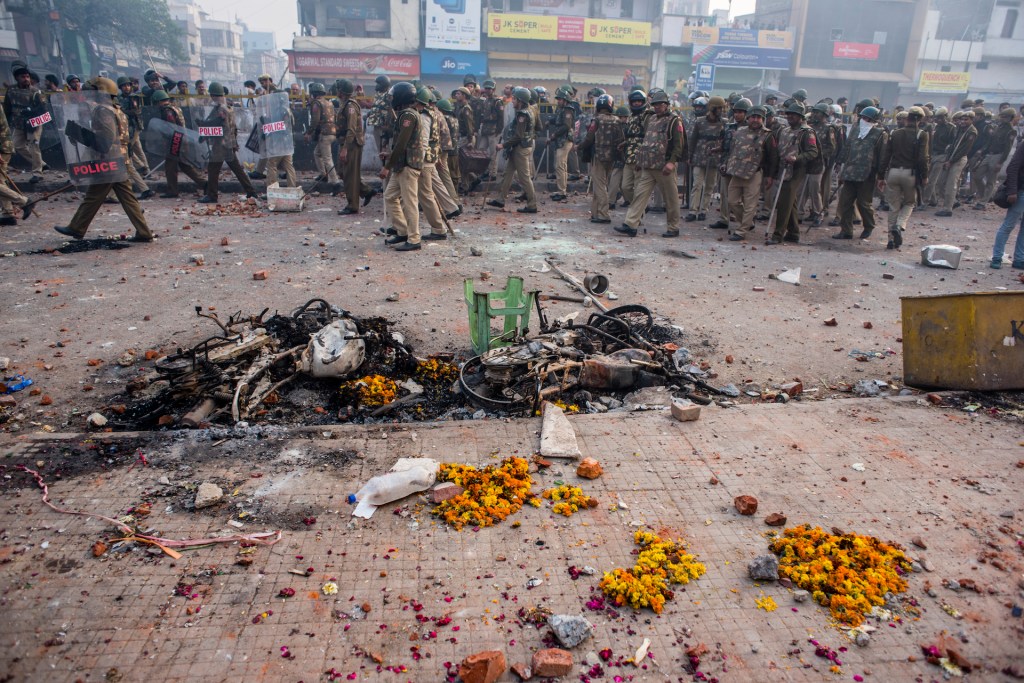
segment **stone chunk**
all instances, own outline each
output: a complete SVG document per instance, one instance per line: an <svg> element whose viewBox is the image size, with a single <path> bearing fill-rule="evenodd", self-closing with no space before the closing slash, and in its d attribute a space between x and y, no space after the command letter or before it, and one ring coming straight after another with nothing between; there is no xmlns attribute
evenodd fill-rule
<svg viewBox="0 0 1024 683"><path fill-rule="evenodd" d="M253 280L260 281L266 280L268 276L267 270L261 270L253 273Z"/></svg>
<svg viewBox="0 0 1024 683"><path fill-rule="evenodd" d="M87 423L91 426L97 428L102 428L107 424L108 420L102 414L98 413L93 413L88 416Z"/></svg>
<svg viewBox="0 0 1024 683"><path fill-rule="evenodd" d="M531 668L533 673L539 677L554 678L568 675L572 671L574 663L572 654L567 650L552 648L540 650L533 655Z"/></svg>
<svg viewBox="0 0 1024 683"><path fill-rule="evenodd" d="M498 680L507 669L506 659L502 651L484 651L467 656L460 665L459 676L463 683L493 683Z"/></svg>
<svg viewBox="0 0 1024 683"><path fill-rule="evenodd" d="M531 668L527 665L523 663L515 663L510 666L511 671L523 681L527 681L531 679L533 675Z"/></svg>
<svg viewBox="0 0 1024 683"><path fill-rule="evenodd" d="M586 618L579 616L562 614L549 617L547 622L558 640L564 647L571 648L575 647L591 636L593 631L594 627Z"/></svg>
<svg viewBox="0 0 1024 683"><path fill-rule="evenodd" d="M770 513L765 519L765 523L769 526L783 526L787 523L787 518L784 514L780 513Z"/></svg>
<svg viewBox="0 0 1024 683"><path fill-rule="evenodd" d="M216 504L222 500L224 495L222 489L218 486L209 482L205 482L199 485L196 495L194 505L197 510L208 507Z"/></svg>
<svg viewBox="0 0 1024 683"><path fill-rule="evenodd" d="M563 410L551 402L544 402L543 407L543 416L541 436L540 453L544 457L576 460L580 458L582 454L579 448L573 427L565 415Z"/></svg>
<svg viewBox="0 0 1024 683"><path fill-rule="evenodd" d="M671 415L678 421L684 422L689 421L695 421L699 419L701 410L701 406L690 401L684 401L674 400L671 405Z"/></svg>
<svg viewBox="0 0 1024 683"><path fill-rule="evenodd" d="M429 492L429 498L433 504L438 504L444 501L449 500L463 493L464 488L452 482L444 482L433 487Z"/></svg>
<svg viewBox="0 0 1024 683"><path fill-rule="evenodd" d="M748 571L750 578L756 581L773 581L779 579L778 570L778 558L773 554L766 554L755 557L748 565Z"/></svg>
<svg viewBox="0 0 1024 683"><path fill-rule="evenodd" d="M596 459L587 457L583 459L577 468L576 473L580 477L588 479L595 479L603 474L603 469L599 462Z"/></svg>
<svg viewBox="0 0 1024 683"><path fill-rule="evenodd" d="M748 495L739 495L734 500L734 505L736 509L740 514L749 516L755 514L759 503L755 497Z"/></svg>
<svg viewBox="0 0 1024 683"><path fill-rule="evenodd" d="M793 592L793 598L795 602L801 603L805 602L809 599L810 595L809 591L800 589Z"/></svg>
<svg viewBox="0 0 1024 683"><path fill-rule="evenodd" d="M799 395L803 392L803 386L802 382L791 382L780 385L780 390L791 397L795 397Z"/></svg>

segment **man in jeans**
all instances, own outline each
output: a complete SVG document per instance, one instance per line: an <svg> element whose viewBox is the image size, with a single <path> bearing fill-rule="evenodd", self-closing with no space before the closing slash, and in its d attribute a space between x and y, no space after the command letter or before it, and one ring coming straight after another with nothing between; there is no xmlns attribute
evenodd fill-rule
<svg viewBox="0 0 1024 683"><path fill-rule="evenodd" d="M1005 246L1014 227L1018 227L1018 232L1012 260L1012 268L1024 271L1024 144L1018 144L1015 153L1006 169L1006 182L1009 189L1008 200L1010 207L1002 224L997 232L994 244L991 268L997 269L1001 267Z"/></svg>

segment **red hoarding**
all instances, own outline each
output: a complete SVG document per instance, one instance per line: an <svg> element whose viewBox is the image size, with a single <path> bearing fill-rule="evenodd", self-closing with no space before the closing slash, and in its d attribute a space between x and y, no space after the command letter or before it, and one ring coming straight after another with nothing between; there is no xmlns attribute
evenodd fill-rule
<svg viewBox="0 0 1024 683"><path fill-rule="evenodd" d="M878 60L880 44L849 43L847 42L835 42L833 45L833 57L843 59Z"/></svg>
<svg viewBox="0 0 1024 683"><path fill-rule="evenodd" d="M320 52L306 52L288 51L290 71L298 76L313 75L392 75L415 78L420 75L420 62L419 55Z"/></svg>

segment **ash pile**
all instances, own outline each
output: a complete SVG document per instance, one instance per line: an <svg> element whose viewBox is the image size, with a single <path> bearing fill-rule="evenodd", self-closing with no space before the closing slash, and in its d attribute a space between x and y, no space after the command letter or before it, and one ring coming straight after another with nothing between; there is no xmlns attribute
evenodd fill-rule
<svg viewBox="0 0 1024 683"><path fill-rule="evenodd" d="M452 420L535 415L544 400L555 402L571 412L597 412L643 408L635 392L660 386L666 399L685 397L705 405L723 392L705 383L708 367L692 364L680 329L641 306L629 305L591 313L584 323L575 322L572 315L550 324L540 302L550 297L536 296L540 333L532 336L526 329L501 340L502 345L478 355L451 352L419 358L386 318L360 318L321 299L310 300L290 314L231 315L226 321L197 307L195 313L216 325L217 333L195 345L152 361L127 383L125 393L109 402L105 428L117 430L191 429L244 423L294 425Z"/></svg>

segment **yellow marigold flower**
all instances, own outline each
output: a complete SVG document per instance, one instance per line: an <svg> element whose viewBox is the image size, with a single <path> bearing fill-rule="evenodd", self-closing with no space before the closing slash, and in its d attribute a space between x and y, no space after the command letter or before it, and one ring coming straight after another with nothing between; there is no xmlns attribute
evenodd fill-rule
<svg viewBox="0 0 1024 683"><path fill-rule="evenodd" d="M322 591L324 595L334 595L338 593L338 585L334 582L326 582L322 587Z"/></svg>

